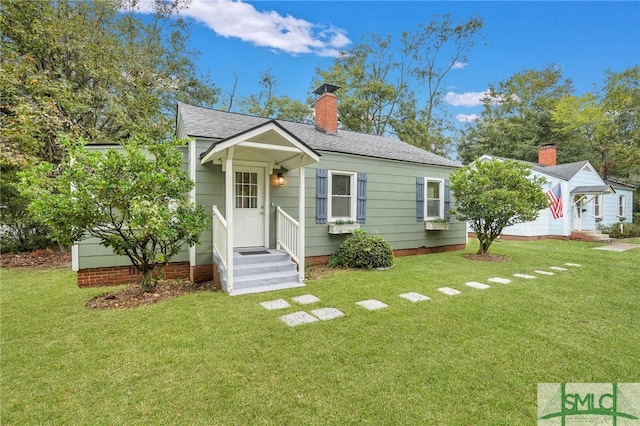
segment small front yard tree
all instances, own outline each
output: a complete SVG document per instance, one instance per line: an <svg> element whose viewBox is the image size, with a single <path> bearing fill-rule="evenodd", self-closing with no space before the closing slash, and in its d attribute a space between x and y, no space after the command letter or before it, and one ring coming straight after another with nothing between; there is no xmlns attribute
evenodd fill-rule
<svg viewBox="0 0 640 426"><path fill-rule="evenodd" d="M201 232L205 229L207 216L202 207L190 202L187 196L194 184L182 166L183 155L177 148L186 141L174 139L170 141L156 142L143 135L135 135L127 141L123 141L117 149L97 150L87 149L83 140L65 142L69 155L58 167L45 162L23 174L22 191L30 200L29 209L36 220L49 226L55 239L67 244L72 244L89 237L99 238L101 245L111 248L116 254L127 256L141 275L141 286L144 291L154 291L166 265L182 246L198 244Z"/></svg>
<svg viewBox="0 0 640 426"><path fill-rule="evenodd" d="M516 224L535 220L538 216L539 211L547 207L547 199L541 187L545 179L538 176L531 176L529 165L511 160L501 160L483 161L479 160L465 167L459 169L450 176L450 190L454 193L456 206L450 213L456 215L460 220L469 222L471 228L476 234L480 244L477 254L486 254L494 240L500 235L505 227Z"/></svg>

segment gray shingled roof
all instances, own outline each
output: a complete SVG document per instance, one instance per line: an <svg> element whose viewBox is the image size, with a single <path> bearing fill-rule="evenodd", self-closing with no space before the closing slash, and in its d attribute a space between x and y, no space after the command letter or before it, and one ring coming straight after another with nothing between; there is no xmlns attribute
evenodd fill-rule
<svg viewBox="0 0 640 426"><path fill-rule="evenodd" d="M538 164L533 166L533 169L539 172L563 179L568 181L586 165L589 161L581 161L577 162L556 165L554 166L543 166Z"/></svg>
<svg viewBox="0 0 640 426"><path fill-rule="evenodd" d="M568 181L586 165L589 161L582 161L551 166L544 166L538 163L521 160L515 160L503 157L488 155L488 156L496 159L517 161L521 163L529 165L533 170Z"/></svg>
<svg viewBox="0 0 640 426"><path fill-rule="evenodd" d="M388 137L343 130L338 130L337 134L326 134L317 130L313 125L277 120L277 122L305 143L314 150L328 152L352 154L363 156L450 167L462 167L458 163L396 139ZM267 122L272 119L239 114L200 107L178 102L178 116L183 122L185 135L191 137L207 138L215 140L225 139Z"/></svg>

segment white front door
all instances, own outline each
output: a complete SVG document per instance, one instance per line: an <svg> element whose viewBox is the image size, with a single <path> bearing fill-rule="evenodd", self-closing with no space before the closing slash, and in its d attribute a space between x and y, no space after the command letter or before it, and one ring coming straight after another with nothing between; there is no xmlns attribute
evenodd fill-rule
<svg viewBox="0 0 640 426"><path fill-rule="evenodd" d="M583 212L582 211L584 207L584 197L581 195L575 195L573 202L573 229L577 231L582 231L582 216Z"/></svg>
<svg viewBox="0 0 640 426"><path fill-rule="evenodd" d="M264 246L264 223L265 225L264 208L265 203L264 196L264 169L257 167L237 167L234 173L234 225L234 236L235 240L234 247L245 247Z"/></svg>

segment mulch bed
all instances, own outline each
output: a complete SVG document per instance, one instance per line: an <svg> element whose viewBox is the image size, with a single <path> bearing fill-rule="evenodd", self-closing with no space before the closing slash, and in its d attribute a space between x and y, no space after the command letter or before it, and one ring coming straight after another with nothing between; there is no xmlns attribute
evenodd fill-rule
<svg viewBox="0 0 640 426"><path fill-rule="evenodd" d="M98 296L88 301L85 306L94 309L128 309L151 305L168 299L199 291L219 291L219 288L212 281L201 283L192 283L187 280L181 281L169 281L158 283L156 287L156 291L152 293L143 292L140 285L134 284L129 286L123 290Z"/></svg>
<svg viewBox="0 0 640 426"><path fill-rule="evenodd" d="M85 306L95 309L125 309L145 306L198 291L215 291L219 290L212 281L194 284L185 279L184 281L169 281L158 283L155 293L146 293L142 291L140 286L136 284L128 286L123 290L104 294L88 301ZM0 265L4 268L35 268L39 269L62 268L67 268L71 266L71 253L56 251L49 249L43 249L28 253L5 253L0 255Z"/></svg>
<svg viewBox="0 0 640 426"><path fill-rule="evenodd" d="M42 249L29 253L4 253L0 255L0 266L7 268L22 267L51 268L55 268L70 267L71 263L71 256L70 252L64 252L56 251L48 248L46 249Z"/></svg>
<svg viewBox="0 0 640 426"><path fill-rule="evenodd" d="M464 257L465 259L473 261L494 262L508 262L512 260L510 256L505 255L495 254L485 253L487 254L465 254Z"/></svg>

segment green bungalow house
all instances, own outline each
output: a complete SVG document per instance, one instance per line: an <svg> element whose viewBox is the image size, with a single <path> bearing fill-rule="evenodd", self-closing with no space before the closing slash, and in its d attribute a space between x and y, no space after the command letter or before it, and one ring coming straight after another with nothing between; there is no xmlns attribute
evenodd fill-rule
<svg viewBox="0 0 640 426"><path fill-rule="evenodd" d="M303 124L226 112L181 103L177 105L176 135L190 140L184 151L184 164L196 186L190 193L191 199L211 212L211 227L204 232L199 245L185 248L166 269L168 277L187 277L194 281L214 280L231 295L274 290L304 285L305 265L326 262L345 238L357 228L382 237L391 243L397 255L425 253L462 249L467 241L466 224L449 217L450 198L447 178L460 164L393 138L338 129L336 86L325 84L316 90L315 124ZM135 272L124 257L115 256L92 240L86 240L73 248L73 267L78 273L78 285L84 286L133 281Z"/></svg>

